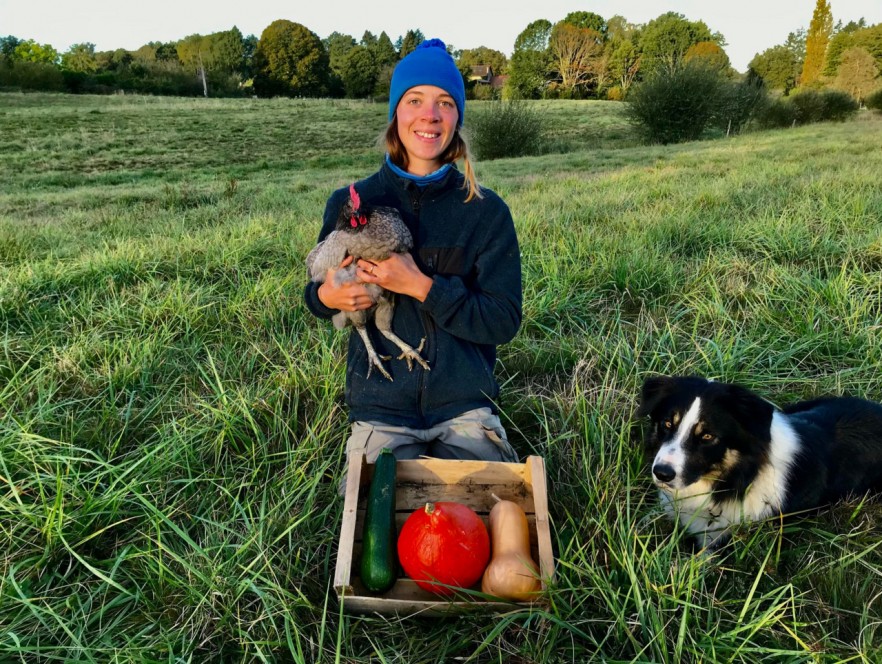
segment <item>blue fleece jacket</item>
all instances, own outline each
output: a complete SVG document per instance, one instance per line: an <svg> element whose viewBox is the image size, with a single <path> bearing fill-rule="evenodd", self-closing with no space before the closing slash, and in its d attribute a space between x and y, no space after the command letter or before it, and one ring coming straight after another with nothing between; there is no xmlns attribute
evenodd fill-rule
<svg viewBox="0 0 882 664"><path fill-rule="evenodd" d="M374 420L394 425L427 428L477 407L494 407L500 389L493 375L497 345L510 341L520 327L522 299L520 254L512 217L506 204L493 191L482 189L484 197L465 203L462 174L453 167L442 180L422 186L397 175L386 164L376 173L355 185L364 204L397 207L414 238L414 258L420 269L434 280L425 302L398 295L391 329L415 349L423 337L427 339L421 354L430 364L431 372L416 366L409 372L405 361L395 359L401 352L369 325L370 336L378 353L394 358L384 364L394 378L391 382L375 371L367 379L368 361L364 345L354 330L349 339L345 398L350 410L350 421ZM339 211L349 195L347 186L332 193L326 207L319 242L332 231ZM317 296L318 284L307 283L304 294L306 306L318 318L329 319L337 312L324 306Z"/></svg>

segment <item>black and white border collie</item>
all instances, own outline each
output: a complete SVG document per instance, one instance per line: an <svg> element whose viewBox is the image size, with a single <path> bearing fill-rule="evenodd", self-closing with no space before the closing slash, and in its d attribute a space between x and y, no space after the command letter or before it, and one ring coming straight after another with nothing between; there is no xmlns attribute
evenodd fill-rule
<svg viewBox="0 0 882 664"><path fill-rule="evenodd" d="M729 525L812 509L848 495L882 490L882 405L858 398L836 397L799 402L781 409L741 386L710 381L700 377L661 377L648 378L643 385L638 415L651 417L651 441L659 448L652 465L653 478L667 512L678 519L702 546L714 548L726 540Z"/></svg>

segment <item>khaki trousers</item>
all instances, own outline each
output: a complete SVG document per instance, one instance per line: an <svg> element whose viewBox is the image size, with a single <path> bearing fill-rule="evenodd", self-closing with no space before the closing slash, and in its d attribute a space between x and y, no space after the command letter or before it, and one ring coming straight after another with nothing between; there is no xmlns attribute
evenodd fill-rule
<svg viewBox="0 0 882 664"><path fill-rule="evenodd" d="M518 462L517 454L509 443L504 429L498 417L488 407L465 412L465 413L427 429L415 429L407 427L390 425L374 421L356 421L352 423L351 434L347 442L347 469L349 456L353 451L362 450L368 462L374 463L383 448L390 448L397 459L414 459L426 456L434 458ZM345 488L346 469L341 484L341 494Z"/></svg>

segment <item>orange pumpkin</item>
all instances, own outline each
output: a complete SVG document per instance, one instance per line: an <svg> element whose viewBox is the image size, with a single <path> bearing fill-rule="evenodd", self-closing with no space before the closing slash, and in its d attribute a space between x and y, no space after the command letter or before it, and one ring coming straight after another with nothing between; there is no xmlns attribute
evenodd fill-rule
<svg viewBox="0 0 882 664"><path fill-rule="evenodd" d="M401 528L397 544L399 560L406 574L425 590L443 596L454 594L454 589L445 586L471 588L482 576L490 557L490 541L486 527L478 515L468 506L454 502L428 503L412 513Z"/></svg>

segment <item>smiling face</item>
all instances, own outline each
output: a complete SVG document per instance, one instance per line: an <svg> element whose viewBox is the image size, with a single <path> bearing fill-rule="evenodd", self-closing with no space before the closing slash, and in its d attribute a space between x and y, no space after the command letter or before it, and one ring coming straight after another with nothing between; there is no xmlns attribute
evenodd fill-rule
<svg viewBox="0 0 882 664"><path fill-rule="evenodd" d="M398 135L408 155L407 171L415 175L423 176L433 172L443 165L440 158L449 145L455 134L458 118L458 111L453 97L440 87L426 85L420 85L409 89L402 97L396 109L397 127Z"/></svg>

